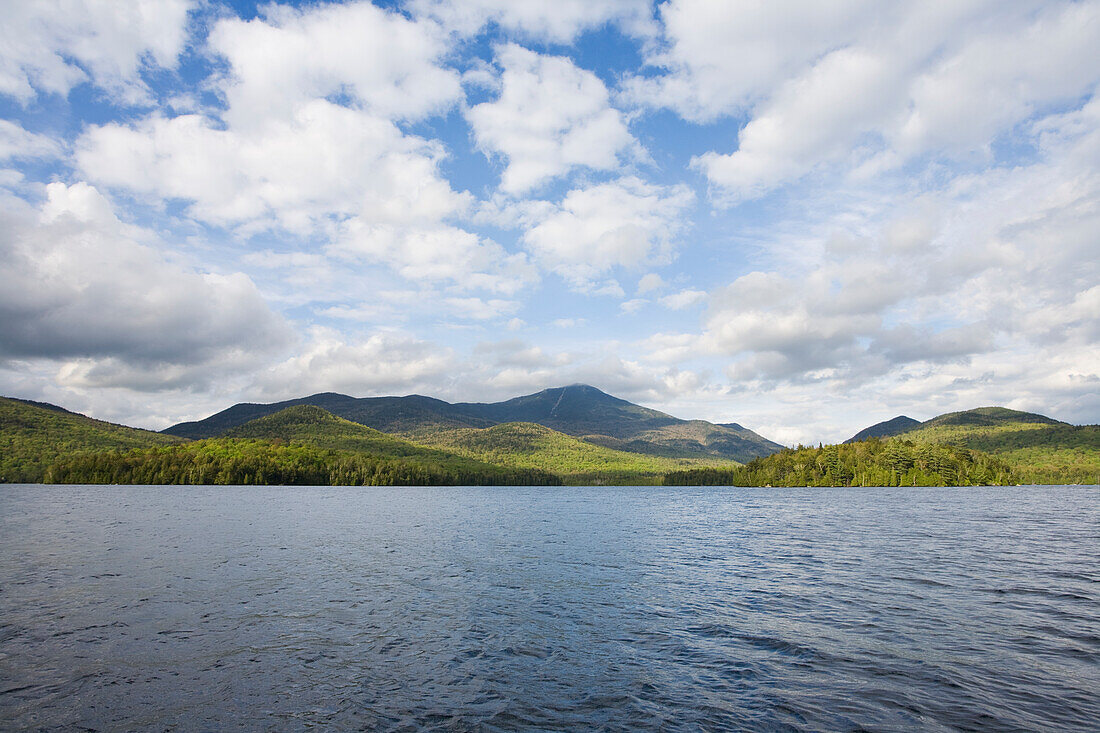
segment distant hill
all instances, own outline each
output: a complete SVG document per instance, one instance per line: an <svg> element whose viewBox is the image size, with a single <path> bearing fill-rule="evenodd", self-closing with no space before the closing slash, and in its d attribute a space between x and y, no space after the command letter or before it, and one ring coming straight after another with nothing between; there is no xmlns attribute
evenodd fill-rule
<svg viewBox="0 0 1100 733"><path fill-rule="evenodd" d="M409 436L414 440L497 465L545 470L562 476L566 482L575 484L628 482L636 484L659 483L660 477L669 471L706 467L733 467L736 463L711 457L673 458L621 451L598 445L532 422L504 423L487 428L427 429Z"/></svg>
<svg viewBox="0 0 1100 733"><path fill-rule="evenodd" d="M545 390L497 403L450 403L424 396L356 398L329 392L272 404L241 403L200 421L184 423L166 429L167 434L190 438L223 436L231 429L246 422L297 405L319 406L342 418L385 432L423 437L426 431L462 428L484 428L506 423L524 422L539 424L597 445L622 451L675 458L718 458L742 462L783 449L780 445L736 424L716 425L703 421L683 420L612 396L585 384Z"/></svg>
<svg viewBox="0 0 1100 733"><path fill-rule="evenodd" d="M420 446L340 418L317 406L297 405L240 425L221 437L186 442L176 438L173 445L139 447L126 451L83 452L59 456L46 467L44 477L47 482L66 483L360 485L541 485L562 483L556 474L535 468L497 465L447 451Z"/></svg>
<svg viewBox="0 0 1100 733"><path fill-rule="evenodd" d="M255 419L276 413L289 407L304 405L319 407L337 416L387 433L406 431L429 425L444 427L489 427L493 422L462 414L450 404L436 399L415 395L403 397L356 398L336 393L320 393L311 396L273 403L240 403L200 421L179 423L162 431L168 434L195 439L221 436L231 429Z"/></svg>
<svg viewBox="0 0 1100 733"><path fill-rule="evenodd" d="M878 423L862 430L849 439L845 443L851 443L873 437L890 437L910 430L920 425L920 421L904 416L899 416L892 419Z"/></svg>
<svg viewBox="0 0 1100 733"><path fill-rule="evenodd" d="M226 431L221 437L228 438L278 440L308 444L323 448L355 451L383 457L453 458L453 455L414 444L408 441L336 416L323 408L311 405L296 405L256 419Z"/></svg>
<svg viewBox="0 0 1100 733"><path fill-rule="evenodd" d="M922 424L921 428L936 427L963 427L967 428L978 427L1000 427L1008 425L1031 424L1048 425L1067 424L1042 415L1009 409L1003 407L991 406L944 414L931 419Z"/></svg>
<svg viewBox="0 0 1100 733"><path fill-rule="evenodd" d="M1013 410L1001 407L983 407L975 409L944 414L895 434L893 438L921 444L947 444L980 451L996 456L1010 466L1020 481L1030 483L1100 483L1100 425L1075 426L1038 414Z"/></svg>
<svg viewBox="0 0 1100 733"><path fill-rule="evenodd" d="M169 445L183 442L180 438L155 432L126 427L90 418L54 405L11 398L0 398L0 482L37 482L42 480L47 466L60 457L83 452L97 452Z"/></svg>

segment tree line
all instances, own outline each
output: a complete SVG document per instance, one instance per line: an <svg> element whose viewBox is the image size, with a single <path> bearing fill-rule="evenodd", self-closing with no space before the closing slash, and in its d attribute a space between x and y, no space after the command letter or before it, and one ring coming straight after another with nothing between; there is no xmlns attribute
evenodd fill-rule
<svg viewBox="0 0 1100 733"><path fill-rule="evenodd" d="M850 444L789 448L775 454L755 459L742 466L726 469L703 468L670 472L663 477L665 485L783 486L946 486L1005 485L1017 483L1017 478L1007 463L986 453L948 444L920 444L905 440L884 440L873 438Z"/></svg>
<svg viewBox="0 0 1100 733"><path fill-rule="evenodd" d="M386 458L303 445L251 439L215 439L186 444L144 449L75 454L56 460L46 468L44 483L237 485L553 485L562 483L556 475L541 470L474 465L441 465L410 458Z"/></svg>

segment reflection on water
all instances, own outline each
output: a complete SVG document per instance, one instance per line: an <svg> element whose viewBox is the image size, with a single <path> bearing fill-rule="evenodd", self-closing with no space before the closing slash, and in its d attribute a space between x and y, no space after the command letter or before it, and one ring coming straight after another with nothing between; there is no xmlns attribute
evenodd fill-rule
<svg viewBox="0 0 1100 733"><path fill-rule="evenodd" d="M236 728L511 729L521 728L845 730L1094 730L1100 712L1100 490L1094 487L960 489L366 488L86 487L1 486L0 505L0 728L174 729L191 730Z"/></svg>

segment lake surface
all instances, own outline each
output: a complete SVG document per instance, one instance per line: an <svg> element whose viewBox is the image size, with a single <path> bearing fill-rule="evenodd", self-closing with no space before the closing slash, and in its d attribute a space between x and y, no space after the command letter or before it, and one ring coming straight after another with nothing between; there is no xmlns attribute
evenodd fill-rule
<svg viewBox="0 0 1100 733"><path fill-rule="evenodd" d="M0 486L0 729L353 729L852 730L1095 730L1100 716L1100 489L1093 487L931 489L100 487Z"/></svg>

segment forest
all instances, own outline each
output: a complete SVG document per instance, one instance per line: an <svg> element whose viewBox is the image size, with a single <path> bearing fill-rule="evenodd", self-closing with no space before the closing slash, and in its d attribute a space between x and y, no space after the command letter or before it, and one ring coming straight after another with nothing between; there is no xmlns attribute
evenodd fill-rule
<svg viewBox="0 0 1100 733"><path fill-rule="evenodd" d="M885 440L873 438L849 444L790 448L732 469L691 469L665 474L665 485L709 485L786 487L805 486L943 486L1006 485L1017 483L1017 477L1005 461L979 451L947 444L923 444L905 440Z"/></svg>
<svg viewBox="0 0 1100 733"><path fill-rule="evenodd" d="M560 484L560 479L551 473L534 469L511 468L483 465L439 465L415 458L385 458L359 453L257 439L210 439L185 444L141 449L76 454L58 459L45 469L44 483L238 485L550 485Z"/></svg>

